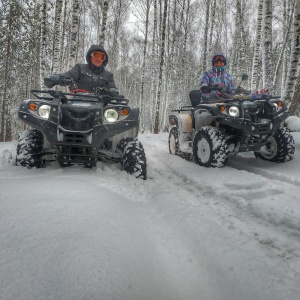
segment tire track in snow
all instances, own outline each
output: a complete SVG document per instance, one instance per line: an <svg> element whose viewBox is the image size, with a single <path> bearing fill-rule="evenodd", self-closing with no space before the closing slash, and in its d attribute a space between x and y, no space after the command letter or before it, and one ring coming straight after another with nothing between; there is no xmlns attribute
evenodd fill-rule
<svg viewBox="0 0 300 300"><path fill-rule="evenodd" d="M293 178L284 174L277 173L273 172L270 172L267 170L253 166L252 165L253 160L252 158L248 159L244 157L235 157L234 159L230 160L229 161L227 165L235 169L240 170L246 171L252 173L256 175L259 175L267 179L274 180L287 183L297 187L300 187L300 182L298 178ZM283 168L284 167L284 163L282 163ZM265 163L267 162L262 162Z"/></svg>
<svg viewBox="0 0 300 300"><path fill-rule="evenodd" d="M148 159L153 168L151 176L154 177L164 176L167 169L167 178L176 186L178 186L187 191L186 201L190 198L189 193L196 199L201 207L215 212L229 229L237 229L242 228L241 232L256 239L263 246L274 252L279 256L288 259L292 257L299 257L300 253L298 250L290 248L284 241L291 236L299 240L300 235L300 225L295 216L291 214L287 214L282 210L267 212L271 207L264 207L264 201L282 194L283 190L278 187L277 179L265 177L260 174L252 173L245 176L257 176L257 180L253 185L253 178L250 183L223 184L223 186L216 185L212 186L204 182L200 182L203 176L203 172L208 174L217 169L204 169L191 162L185 161L179 157L170 155L166 149L162 150L161 145L148 144L147 147L147 153L151 153ZM236 178L243 177L248 170L241 170L232 167L227 169L231 173L236 169ZM192 177L195 173L187 174L186 169L196 169L202 174L199 178ZM258 203L252 204L253 197ZM177 159L181 167L176 166ZM153 165L157 160L161 164ZM263 212L259 211L262 204ZM281 238L276 238L280 232ZM202 195L205 200L201 201ZM219 169L221 174L223 169Z"/></svg>

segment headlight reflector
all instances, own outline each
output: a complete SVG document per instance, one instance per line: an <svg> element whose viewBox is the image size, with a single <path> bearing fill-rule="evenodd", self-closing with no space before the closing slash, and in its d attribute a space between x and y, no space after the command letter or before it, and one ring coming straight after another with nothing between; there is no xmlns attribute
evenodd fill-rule
<svg viewBox="0 0 300 300"><path fill-rule="evenodd" d="M38 110L40 116L45 119L48 119L50 114L51 106L47 105L41 105Z"/></svg>
<svg viewBox="0 0 300 300"><path fill-rule="evenodd" d="M114 109L107 109L104 113L104 117L106 120L106 121L110 122L114 122L118 119L119 115L117 111Z"/></svg>
<svg viewBox="0 0 300 300"><path fill-rule="evenodd" d="M238 117L239 115L239 111L238 107L234 106L232 106L230 107L228 112L230 116L234 117Z"/></svg>

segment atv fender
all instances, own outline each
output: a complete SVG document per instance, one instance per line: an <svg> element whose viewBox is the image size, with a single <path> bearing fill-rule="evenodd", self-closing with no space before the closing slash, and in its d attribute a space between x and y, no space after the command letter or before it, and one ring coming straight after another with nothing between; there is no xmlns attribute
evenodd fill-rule
<svg viewBox="0 0 300 300"><path fill-rule="evenodd" d="M210 126L215 122L216 118L216 117L206 110L200 109L199 109L194 112L195 124L195 130L198 130L204 126Z"/></svg>
<svg viewBox="0 0 300 300"><path fill-rule="evenodd" d="M191 146L192 130L192 118L190 114L188 113L182 113L180 114L174 114L170 115L169 120L171 127L176 127L177 129L178 134L179 150L183 152L191 152L192 150Z"/></svg>

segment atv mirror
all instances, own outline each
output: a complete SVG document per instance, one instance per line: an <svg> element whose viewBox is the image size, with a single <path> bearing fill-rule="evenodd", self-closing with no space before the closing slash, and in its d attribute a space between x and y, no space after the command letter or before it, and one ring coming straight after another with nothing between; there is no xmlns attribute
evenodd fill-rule
<svg viewBox="0 0 300 300"><path fill-rule="evenodd" d="M248 80L248 74L243 74L242 77L242 81L244 81Z"/></svg>
<svg viewBox="0 0 300 300"><path fill-rule="evenodd" d="M239 85L238 84L238 89L239 89L242 82L243 81L249 80L248 79L248 75L247 74L243 74L242 77L242 79Z"/></svg>

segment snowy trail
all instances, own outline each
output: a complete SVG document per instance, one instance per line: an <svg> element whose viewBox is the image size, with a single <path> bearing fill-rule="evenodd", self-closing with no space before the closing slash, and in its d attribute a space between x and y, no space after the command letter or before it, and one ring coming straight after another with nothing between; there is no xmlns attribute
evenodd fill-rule
<svg viewBox="0 0 300 300"><path fill-rule="evenodd" d="M175 181L189 192L199 196L200 194L214 198L215 202L222 201L222 209L228 204L234 205L239 210L238 215L244 211L251 214L251 218L255 216L269 222L274 223L275 226L279 225L281 219L287 219L281 223L300 233L300 223L298 217L300 212L299 201L299 192L298 183L289 178L288 183L278 181L280 177L288 176L283 173L275 173L273 170L273 175L262 177L261 173L259 170L252 167L253 162L248 159L241 160L241 157L233 157L229 165L238 167L238 170L227 167L220 169L208 169L197 166L194 162L187 162L178 157L170 156L167 152L167 145L163 142L161 147L152 144L152 149L158 148L154 151L158 159L160 156L160 162L163 166L160 167L162 174L167 167L169 170L169 176ZM267 216L268 212L264 216L265 211L258 213L266 201L265 210L272 209L272 217L274 217L274 211L276 208L270 201L276 200L280 209L276 215L277 221ZM294 202L293 208L297 207L298 211L294 211L290 215L286 203L287 200ZM258 160L257 165L264 163L274 166L284 166L284 164L274 164ZM295 174L298 170L298 158L291 162L287 162L295 165ZM256 201L259 206L256 211ZM284 193L284 199L280 200L281 198ZM265 170L267 169L260 168L260 170ZM181 167L184 163L184 168Z"/></svg>
<svg viewBox="0 0 300 300"><path fill-rule="evenodd" d="M148 181L137 180L119 169L118 165L98 163L97 169L88 170L77 167L61 169L54 163L46 169L25 169L4 163L0 168L0 229L0 291L3 299L189 299L223 299L299 299L300 292L299 231L299 205L297 201L298 186L283 182L281 188L276 177L270 179L254 173L229 167L221 169L206 169L168 153L166 134L139 136L146 150L148 165ZM0 157L4 162L10 156L4 144L0 145ZM291 202L293 213L286 208L286 201ZM285 201L280 199L284 193Z"/></svg>

